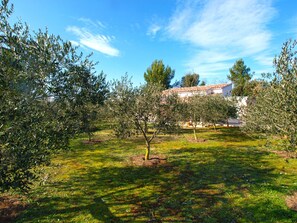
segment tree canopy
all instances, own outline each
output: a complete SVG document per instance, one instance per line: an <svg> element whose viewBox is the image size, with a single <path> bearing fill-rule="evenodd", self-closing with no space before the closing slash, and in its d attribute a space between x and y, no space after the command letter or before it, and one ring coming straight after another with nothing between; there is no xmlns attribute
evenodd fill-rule
<svg viewBox="0 0 297 223"><path fill-rule="evenodd" d="M297 119L296 115L297 107L297 78L296 74L297 70L297 40L290 40L285 42L282 48L281 54L274 59L275 72L270 77L270 81L259 82L261 86L258 85L257 91L246 110L245 120L246 122L246 130L265 133L268 137L271 135L279 135L285 141L285 148L292 150L296 150L297 130Z"/></svg>
<svg viewBox="0 0 297 223"><path fill-rule="evenodd" d="M5 190L12 188L19 188L26 189L36 177L35 171L37 166L47 164L51 154L59 150L68 148L70 138L81 129L81 116L77 116L79 107L83 106L87 103L97 104L103 102L105 95L105 80L102 75L96 76L91 72L95 65L88 57L83 58L69 42L65 42L59 37L50 34L46 31L31 32L27 26L20 22L10 25L9 18L13 11L7 0L2 2L0 10L0 102L0 189Z"/></svg>
<svg viewBox="0 0 297 223"><path fill-rule="evenodd" d="M162 60L155 60L151 65L151 66L147 68L146 72L144 74L144 78L147 83L147 84L151 84L160 85L163 89L167 89L171 87L170 86L171 81L174 77L175 72L172 68L167 65L166 68Z"/></svg>
<svg viewBox="0 0 297 223"><path fill-rule="evenodd" d="M149 159L150 153L150 146L153 139L161 132L167 133L176 130L178 127L178 120L179 122L178 113L179 105L177 96L173 95L167 96L162 93L162 89L159 85L149 84L134 88L129 78L126 76L114 82L113 87L109 101L109 108L114 124L114 129L117 136L123 138L131 136L139 133L142 135L146 145L146 149L145 160ZM148 131L149 127L151 131Z"/></svg>
<svg viewBox="0 0 297 223"><path fill-rule="evenodd" d="M236 61L232 68L229 69L230 75L227 76L229 80L230 80L233 82L234 86L232 93L233 96L246 96L250 95L250 90L249 83L252 77L252 75L250 72L250 68L245 65L243 60L241 59L240 59Z"/></svg>
<svg viewBox="0 0 297 223"><path fill-rule="evenodd" d="M189 87L196 86L198 85L200 81L199 78L199 74L195 73L189 73L182 77L181 82L181 87Z"/></svg>

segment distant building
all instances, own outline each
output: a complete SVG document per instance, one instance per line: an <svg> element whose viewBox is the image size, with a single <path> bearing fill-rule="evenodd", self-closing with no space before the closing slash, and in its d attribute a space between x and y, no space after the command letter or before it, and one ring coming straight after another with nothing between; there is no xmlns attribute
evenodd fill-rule
<svg viewBox="0 0 297 223"><path fill-rule="evenodd" d="M186 98L191 97L195 95L209 95L216 94L221 95L225 97L227 97L231 96L232 87L232 83L227 83L223 84L218 84L203 86L184 87L167 89L167 90L164 91L164 94L171 94L175 93L181 98Z"/></svg>

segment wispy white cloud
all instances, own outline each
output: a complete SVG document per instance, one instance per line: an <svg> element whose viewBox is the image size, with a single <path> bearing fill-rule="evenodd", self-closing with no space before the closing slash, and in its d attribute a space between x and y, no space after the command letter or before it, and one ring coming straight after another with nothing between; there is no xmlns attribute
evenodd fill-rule
<svg viewBox="0 0 297 223"><path fill-rule="evenodd" d="M71 40L70 43L71 41L72 46L77 47L81 45L76 41L72 40Z"/></svg>
<svg viewBox="0 0 297 223"><path fill-rule="evenodd" d="M261 54L260 54L254 57L255 61L256 61L260 64L264 66L271 67L273 66L273 63L274 57L265 53Z"/></svg>
<svg viewBox="0 0 297 223"><path fill-rule="evenodd" d="M152 24L148 29L147 31L147 35L148 35L154 38L156 36L157 32L158 32L160 31L162 27L160 25L156 24Z"/></svg>
<svg viewBox="0 0 297 223"><path fill-rule="evenodd" d="M106 27L102 22L98 21L100 20L94 21L88 18L86 18L82 17L78 19L78 21L83 22L85 25L90 26L97 28L106 28Z"/></svg>
<svg viewBox="0 0 297 223"><path fill-rule="evenodd" d="M239 58L250 57L255 57L264 52L269 48L272 36L271 31L266 27L277 12L273 9L271 0L218 0L198 1L189 0L187 1L180 1L166 28L167 35L171 38L188 43L197 51L189 60L186 64L192 70L194 65L200 71L204 70L208 74L221 71L228 71L231 61Z"/></svg>
<svg viewBox="0 0 297 223"><path fill-rule="evenodd" d="M217 76L222 70L225 70L229 68L233 65L231 61L229 60L234 60L237 58L234 56L226 52L221 52L213 50L197 50L197 52L193 54L193 56L184 63L185 67L198 73L203 77L207 76L212 78L213 77Z"/></svg>
<svg viewBox="0 0 297 223"><path fill-rule="evenodd" d="M79 45L85 46L92 49L107 55L112 56L119 56L120 53L119 50L111 46L111 41L115 39L115 37L113 36L104 35L100 34L95 34L91 33L88 29L75 26L70 26L65 30L72 33L78 37L79 41Z"/></svg>

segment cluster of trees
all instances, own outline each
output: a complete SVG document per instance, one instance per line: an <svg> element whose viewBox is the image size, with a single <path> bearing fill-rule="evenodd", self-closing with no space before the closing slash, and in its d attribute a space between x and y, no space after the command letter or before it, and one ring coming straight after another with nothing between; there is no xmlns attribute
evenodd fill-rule
<svg viewBox="0 0 297 223"><path fill-rule="evenodd" d="M182 101L176 94L164 94L162 90L162 86L154 84L148 84L138 87L134 87L130 79L126 76L120 80L114 81L108 102L109 114L112 118L116 135L121 138L124 138L140 134L144 139L146 146L145 160L149 159L151 143L154 138L160 133L169 133L178 132L180 121L191 121L193 125L195 139L197 139L196 133L197 125L201 123L206 124L212 124L215 128L217 123L222 122L226 123L229 117L236 117L237 113L236 107L234 102L223 97L214 95L206 96L195 96L190 98L186 101Z"/></svg>
<svg viewBox="0 0 297 223"><path fill-rule="evenodd" d="M204 96L196 95L187 99L187 101L183 103L183 117L182 115L184 121L188 121L190 120L193 127L193 131L195 140L197 140L196 130L198 125L203 124L201 125L212 124L216 129L216 124L221 123L228 123L228 118L237 118L237 110L235 102L231 100L227 99L222 96L218 95L212 95Z"/></svg>
<svg viewBox="0 0 297 223"><path fill-rule="evenodd" d="M192 72L194 73L188 73L183 76L180 81L176 81L175 83L171 85L171 82L174 77L176 71L169 66L165 66L162 60L156 60L152 62L152 64L147 69L147 70L144 74L144 78L147 84L153 84L160 85L163 89L167 89L169 88L178 86L183 87L202 86L206 85L206 81L200 81L200 77L199 74Z"/></svg>
<svg viewBox="0 0 297 223"><path fill-rule="evenodd" d="M155 84L160 85L164 89L166 89L177 86L182 87L203 86L206 85L206 81L200 81L200 75L194 72L185 74L180 81L176 81L172 86L171 82L174 77L175 71L169 65L165 66L162 60L155 60L147 70L144 74L144 78L147 84ZM262 81L256 80L252 80L253 75L250 68L245 65L243 59L238 59L234 64L229 70L230 74L226 77L233 83L234 86L232 90L232 96L251 96L254 90L258 85Z"/></svg>
<svg viewBox="0 0 297 223"><path fill-rule="evenodd" d="M8 0L3 0L0 9L0 126L0 189L5 190L12 188L19 188L26 189L32 180L36 178L35 170L37 166L47 164L52 153L58 150L68 148L70 138L75 134L82 131L90 132L91 121L96 115L96 107L102 104L106 96L108 88L104 74L94 75L94 64L89 57L83 58L81 54L76 54L76 49L72 47L70 42L63 41L60 37L51 35L46 31L31 32L26 25L20 22L10 25L9 18L14 8L8 4Z"/></svg>

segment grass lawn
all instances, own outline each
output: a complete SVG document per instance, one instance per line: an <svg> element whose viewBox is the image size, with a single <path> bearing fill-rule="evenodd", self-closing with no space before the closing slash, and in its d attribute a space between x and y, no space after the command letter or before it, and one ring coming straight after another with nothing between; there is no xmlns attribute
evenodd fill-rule
<svg viewBox="0 0 297 223"><path fill-rule="evenodd" d="M152 154L162 154L168 157L166 165L153 167L135 166L131 165L130 157L135 155L144 154L144 142L140 137L121 141L114 138L109 130L104 130L96 133L95 138L103 141L96 144L85 144L81 141L88 138L78 138L72 141L72 150L56 156L53 161L51 166L44 168L43 182L35 186L28 196L29 207L17 218L16 222L203 222L207 223L220 222L265 222L297 222L297 212L288 209L285 202L286 196L297 190L297 159L285 160L261 147L263 140L251 138L243 134L236 128L215 130L209 129L199 129L198 137L207 141L196 142L190 141L193 137L191 130L178 136L161 136L152 143Z"/></svg>

